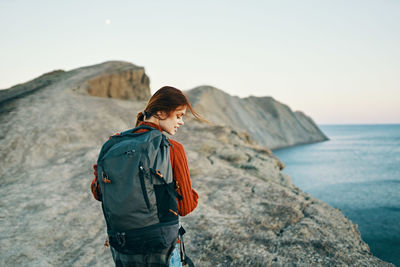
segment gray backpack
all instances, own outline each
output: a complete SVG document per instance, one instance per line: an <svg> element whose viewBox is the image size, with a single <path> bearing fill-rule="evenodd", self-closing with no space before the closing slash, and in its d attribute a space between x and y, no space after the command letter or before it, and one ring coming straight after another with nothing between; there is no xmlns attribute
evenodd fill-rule
<svg viewBox="0 0 400 267"><path fill-rule="evenodd" d="M144 125L113 136L104 144L100 152L97 163L98 180L102 194L102 207L107 227L110 245L120 252L126 254L143 254L164 249L173 245L178 236L179 223L176 198L183 199L180 195L176 193L170 160L170 143L165 135L158 130L148 126ZM138 133L134 132L140 129L148 129L149 131Z"/></svg>

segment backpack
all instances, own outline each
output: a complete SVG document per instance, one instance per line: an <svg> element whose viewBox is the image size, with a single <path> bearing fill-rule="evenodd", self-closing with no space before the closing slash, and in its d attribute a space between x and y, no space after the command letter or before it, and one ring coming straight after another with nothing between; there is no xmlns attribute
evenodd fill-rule
<svg viewBox="0 0 400 267"><path fill-rule="evenodd" d="M183 199L175 190L175 186L170 159L170 143L165 135L158 130L149 126L143 125L113 136L102 146L97 163L98 181L102 194L102 208L107 227L110 245L120 252L126 254L145 254L162 250L174 245L178 236L179 222L176 198ZM148 129L149 131L137 133L133 133L140 129Z"/></svg>

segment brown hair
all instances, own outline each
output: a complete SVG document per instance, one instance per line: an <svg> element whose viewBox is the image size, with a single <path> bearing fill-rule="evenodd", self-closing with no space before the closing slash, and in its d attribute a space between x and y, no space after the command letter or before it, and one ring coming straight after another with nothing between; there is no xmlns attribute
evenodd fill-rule
<svg viewBox="0 0 400 267"><path fill-rule="evenodd" d="M181 106L186 106L194 116L201 121L206 121L200 117L198 113L194 110L186 96L182 92L182 91L176 88L169 86L164 86L154 93L147 104L147 105L143 112L139 112L137 116L136 126L142 121L153 116L157 116L157 111L163 111L167 113L167 116L169 116L171 112L175 110Z"/></svg>

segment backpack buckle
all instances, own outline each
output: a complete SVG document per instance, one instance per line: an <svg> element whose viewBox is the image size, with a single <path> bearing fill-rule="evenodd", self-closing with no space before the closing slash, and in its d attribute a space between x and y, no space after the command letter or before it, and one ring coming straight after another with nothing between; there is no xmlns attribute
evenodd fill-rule
<svg viewBox="0 0 400 267"><path fill-rule="evenodd" d="M155 171L156 175L157 175L161 178L163 178L163 175L159 172L161 171L157 170Z"/></svg>
<svg viewBox="0 0 400 267"><path fill-rule="evenodd" d="M111 183L111 180L107 178L109 177L107 175L104 171L102 174L102 181L105 183Z"/></svg>

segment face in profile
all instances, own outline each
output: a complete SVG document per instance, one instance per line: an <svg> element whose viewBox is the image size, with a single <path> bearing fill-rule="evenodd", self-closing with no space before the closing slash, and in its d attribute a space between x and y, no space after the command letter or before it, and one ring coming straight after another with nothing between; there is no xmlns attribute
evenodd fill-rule
<svg viewBox="0 0 400 267"><path fill-rule="evenodd" d="M174 135L177 131L180 126L184 125L183 118L183 117L186 113L187 107L185 106L180 106L174 111L170 112L169 116L167 118L167 113L162 111L158 111L158 115L161 119L160 121L159 119L159 124L162 130L166 132L171 135Z"/></svg>

